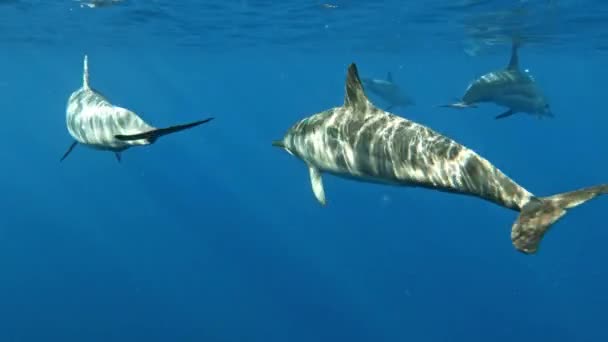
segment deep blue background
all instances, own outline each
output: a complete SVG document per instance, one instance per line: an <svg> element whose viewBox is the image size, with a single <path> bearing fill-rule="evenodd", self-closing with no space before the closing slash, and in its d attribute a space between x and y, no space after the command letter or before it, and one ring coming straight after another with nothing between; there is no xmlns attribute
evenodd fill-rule
<svg viewBox="0 0 608 342"><path fill-rule="evenodd" d="M0 113L4 121L0 142L3 151L0 207L0 341L554 341L602 341L608 338L606 331L608 232L605 221L608 198L600 198L574 210L548 232L537 255L526 256L513 249L509 236L516 213L473 198L422 190L360 183L324 176L328 206L322 209L314 199L305 165L269 144L300 118L343 103L345 68L354 60L363 76L384 77L388 69L418 104L394 112L429 126L476 150L529 190L542 196L608 181L606 153L605 85L608 81L604 54L590 50L544 50L542 46L523 47L520 63L531 71L551 100L555 118L546 121L522 114L499 122L492 118L503 110L493 105L462 111L434 107L460 96L471 78L507 64L510 46L503 44L490 53L472 57L455 48L432 44L399 54L345 50L294 51L289 45L224 49L145 44L98 46L94 37L69 45L7 44L0 57ZM58 160L72 141L65 127L65 107L69 93L81 86L83 53L88 53L92 85L117 105L128 107L157 127L214 116L212 123L159 140L154 146L126 151L119 165L113 155L78 146L63 164Z"/></svg>

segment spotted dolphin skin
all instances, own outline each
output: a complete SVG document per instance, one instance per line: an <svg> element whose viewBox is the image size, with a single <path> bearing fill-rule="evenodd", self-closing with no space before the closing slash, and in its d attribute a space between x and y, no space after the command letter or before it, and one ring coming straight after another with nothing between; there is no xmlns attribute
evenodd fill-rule
<svg viewBox="0 0 608 342"><path fill-rule="evenodd" d="M273 142L273 146L282 148L304 162L309 170L313 193L322 206L327 203L321 175L325 173L359 181L411 187L421 187L446 192L474 196L518 212L519 216L512 226L511 239L516 249L527 254L536 253L540 242L548 229L564 215L568 209L575 207L599 195L608 193L608 183L546 197L537 197L516 183L488 161L463 145L422 125L377 108L367 98L360 82L355 64L351 64L347 71L345 105L318 113L297 122L287 131L282 140Z"/></svg>
<svg viewBox="0 0 608 342"><path fill-rule="evenodd" d="M490 72L481 76L469 85L460 101L455 103L441 106L442 107L460 108L475 107L479 103L493 103L508 108L505 112L494 117L498 119L509 117L517 113L525 113L536 115L540 118L545 117L554 117L548 101L539 88L533 77L526 70L522 71L519 66L518 50L520 45L519 41L514 40L512 46L511 58L506 68Z"/></svg>
<svg viewBox="0 0 608 342"><path fill-rule="evenodd" d="M376 95L389 104L389 106L384 110L390 110L396 107L404 107L416 104L411 97L407 96L393 80L392 73L388 71L386 79L382 80L383 79L362 78L361 80L365 90Z"/></svg>
<svg viewBox="0 0 608 342"><path fill-rule="evenodd" d="M194 127L212 120L214 118L209 118L191 123L163 128L157 128L148 124L132 111L113 105L103 95L89 86L88 58L85 54L84 59L83 86L72 93L67 103L66 118L67 128L74 141L62 157L61 162L65 159L79 143L94 149L114 152L117 160L121 161L121 152L134 146L141 146L153 144L159 137Z"/></svg>

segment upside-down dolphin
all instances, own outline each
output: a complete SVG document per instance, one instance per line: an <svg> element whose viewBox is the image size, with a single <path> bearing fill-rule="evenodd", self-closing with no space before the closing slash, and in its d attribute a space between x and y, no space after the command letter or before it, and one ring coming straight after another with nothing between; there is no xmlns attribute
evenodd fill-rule
<svg viewBox="0 0 608 342"><path fill-rule="evenodd" d="M74 140L61 159L62 162L79 143L94 149L114 152L117 160L121 161L121 152L133 146L140 146L153 144L156 140L162 136L191 128L210 121L213 117L191 123L163 128L157 128L148 124L132 111L112 104L96 90L89 86L88 56L84 55L83 86L70 94L67 104L66 117L67 129Z"/></svg>
<svg viewBox="0 0 608 342"><path fill-rule="evenodd" d="M508 108L505 112L494 117L497 119L505 118L517 113L525 113L536 115L540 118L545 117L552 117L553 115L548 101L533 78L527 70L521 70L519 64L518 50L520 45L519 41L514 39L512 45L511 57L509 63L506 68L492 71L481 76L470 83L460 101L452 104L441 105L441 107L461 108L476 107L476 103L493 103Z"/></svg>
<svg viewBox="0 0 608 342"><path fill-rule="evenodd" d="M393 81L392 73L389 71L385 80L380 79L364 78L361 79L364 89L376 95L389 104L385 110L390 110L396 107L404 107L416 104L414 100L403 92L401 88Z"/></svg>
<svg viewBox="0 0 608 342"><path fill-rule="evenodd" d="M445 192L474 196L518 212L519 216L512 226L511 239L516 249L527 254L535 254L544 235L567 211L599 195L608 193L608 183L546 197L538 197L515 182L488 161L470 149L427 127L375 107L367 98L359 79L356 65L352 63L348 68L344 106L332 108L300 120L288 129L282 140L274 141L272 145L284 149L301 160L308 166L313 193L322 206L326 203L322 175L326 173L360 181L412 187L422 187Z"/></svg>

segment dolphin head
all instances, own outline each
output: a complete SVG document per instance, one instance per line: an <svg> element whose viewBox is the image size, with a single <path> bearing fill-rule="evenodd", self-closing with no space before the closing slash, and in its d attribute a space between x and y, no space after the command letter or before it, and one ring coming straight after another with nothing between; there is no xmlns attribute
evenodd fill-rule
<svg viewBox="0 0 608 342"><path fill-rule="evenodd" d="M284 150L290 154L290 155L298 157L297 148L294 143L295 136L294 131L297 126L297 124L292 127L288 129L283 138L279 140L275 140L272 142L272 146L280 148Z"/></svg>
<svg viewBox="0 0 608 342"><path fill-rule="evenodd" d="M289 128L281 140L276 140L272 142L272 145L283 149L292 155L300 159L305 160L309 158L311 154L317 153L319 151L314 147L322 144L322 139L319 134L325 130L324 124L326 118L334 112L334 108L302 119Z"/></svg>
<svg viewBox="0 0 608 342"><path fill-rule="evenodd" d="M286 135L283 139L279 140L275 140L272 142L272 146L280 148L284 150L290 154L295 156L294 151L293 153L290 147L290 145L291 139Z"/></svg>

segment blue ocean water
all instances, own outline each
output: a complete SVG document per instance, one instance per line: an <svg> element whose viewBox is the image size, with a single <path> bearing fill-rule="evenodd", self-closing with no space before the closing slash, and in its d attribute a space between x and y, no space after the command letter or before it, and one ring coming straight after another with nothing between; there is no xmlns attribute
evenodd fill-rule
<svg viewBox="0 0 608 342"><path fill-rule="evenodd" d="M388 71L417 104L392 112L428 126L474 149L532 192L544 196L607 182L605 88L607 82L608 4L601 1L302 1L64 1L0 0L2 54L0 64L3 161L0 204L0 341L413 341L606 341L608 296L606 198L599 198L571 211L548 232L537 255L520 254L512 245L509 232L517 213L477 199L416 188L398 188L325 176L326 208L315 202L305 164L270 144L299 119L343 103L346 67L355 61L362 76L384 78ZM125 151L119 164L112 154L78 146L63 163L58 160L72 141L66 128L65 114L68 95L82 85L82 59L88 54L91 85L116 104L133 110L157 127L213 116L214 122L163 138L153 145ZM523 113L502 121L492 119L504 109L490 104L463 111L436 107L461 96L469 81L486 72L507 65L512 34L526 38L519 54L522 67L529 69L550 100L555 118L542 120Z"/></svg>

